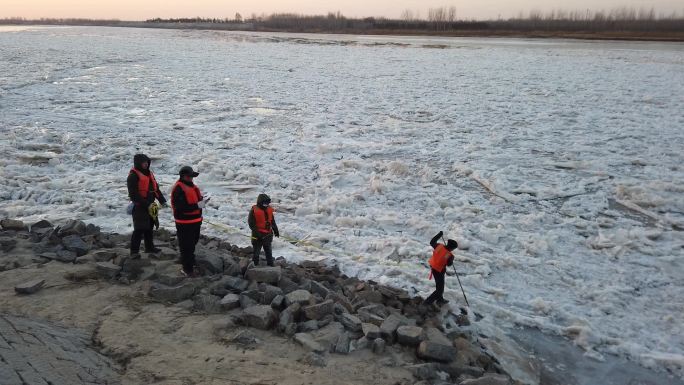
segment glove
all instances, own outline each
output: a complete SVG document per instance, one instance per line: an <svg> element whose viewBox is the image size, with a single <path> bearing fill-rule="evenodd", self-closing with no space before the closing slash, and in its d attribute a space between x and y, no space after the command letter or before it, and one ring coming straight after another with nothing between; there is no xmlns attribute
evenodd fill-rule
<svg viewBox="0 0 684 385"><path fill-rule="evenodd" d="M206 206L206 202L204 201L199 201L197 204L197 205L200 209L204 209Z"/></svg>
<svg viewBox="0 0 684 385"><path fill-rule="evenodd" d="M439 237L442 237L443 235L443 231L440 231L438 234Z"/></svg>
<svg viewBox="0 0 684 385"><path fill-rule="evenodd" d="M276 237L280 238L278 237L280 236L278 231L274 231L275 238Z"/></svg>

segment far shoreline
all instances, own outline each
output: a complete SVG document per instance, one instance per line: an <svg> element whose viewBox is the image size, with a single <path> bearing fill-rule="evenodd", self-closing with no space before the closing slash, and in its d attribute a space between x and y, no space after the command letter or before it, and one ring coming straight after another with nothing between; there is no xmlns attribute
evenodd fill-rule
<svg viewBox="0 0 684 385"><path fill-rule="evenodd" d="M42 23L37 21L33 22L0 24L0 26L55 26L110 27L152 29L192 30L277 33L306 34L351 35L413 37L452 37L475 38L506 38L529 39L566 39L596 41L649 42L668 42L679 43L684 42L684 31L670 32L650 32L650 33L627 31L594 32L562 31L524 31L502 30L469 30L447 31L368 29L361 30L351 29L337 30L303 29L255 28L248 23L239 24L206 23L161 23L139 22L119 22L57 23Z"/></svg>

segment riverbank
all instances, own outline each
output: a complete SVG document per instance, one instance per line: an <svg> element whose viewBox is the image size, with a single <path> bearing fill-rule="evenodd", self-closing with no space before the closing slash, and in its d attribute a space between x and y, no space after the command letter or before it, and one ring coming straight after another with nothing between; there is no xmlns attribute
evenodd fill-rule
<svg viewBox="0 0 684 385"><path fill-rule="evenodd" d="M155 241L162 251L135 259L128 258L127 235L101 233L97 227L78 221L62 221L58 227L45 220L26 227L21 221L3 220L0 235L0 314L20 324L26 319L90 335L91 347L115 362L90 366L90 374L109 383L209 384L216 383L263 384L418 384L513 384L500 363L484 346L484 336L478 334L467 317L447 310L421 307L421 297L411 297L404 291L343 275L334 267L311 261L293 265L279 257L276 267L256 268L249 263L250 248L231 245L214 238L202 238L197 255L203 277L192 279L180 276L173 234L158 230ZM15 353L9 371L0 371L0 382L8 385L15 374L22 377L22 356ZM5 329L2 336L19 353L27 343L41 344L27 338L9 338ZM68 363L88 369L87 359L71 358ZM60 367L36 372L60 374Z"/></svg>
<svg viewBox="0 0 684 385"><path fill-rule="evenodd" d="M267 32L317 34L351 35L448 37L508 38L541 39L570 39L593 40L642 41L667 42L684 42L684 31L603 31L525 30L489 29L472 29L441 31L437 30L383 29L378 28L370 29L331 29L309 28L281 28L259 27L249 23L180 23L121 21L108 21L102 22L94 21L86 23L72 22L46 23L42 21L29 21L19 24L0 24L5 25L38 26L42 25L61 26L98 26L132 28L232 31L241 32Z"/></svg>

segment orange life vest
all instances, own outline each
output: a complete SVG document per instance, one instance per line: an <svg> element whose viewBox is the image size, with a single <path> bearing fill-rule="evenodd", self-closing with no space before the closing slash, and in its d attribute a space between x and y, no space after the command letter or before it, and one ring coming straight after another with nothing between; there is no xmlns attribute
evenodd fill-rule
<svg viewBox="0 0 684 385"><path fill-rule="evenodd" d="M138 184L138 193L143 199L147 199L148 194L150 189L150 182L152 182L153 193L155 194L155 197L159 198L158 191L158 185L155 178L153 173L150 170L149 176L134 168L132 168L131 171L136 173L139 179Z"/></svg>
<svg viewBox="0 0 684 385"><path fill-rule="evenodd" d="M257 231L264 234L270 234L272 231L272 226L274 215L274 211L272 207L268 207L264 210L255 205L252 209L255 218L256 226Z"/></svg>
<svg viewBox="0 0 684 385"><path fill-rule="evenodd" d="M438 244L434 250L432 256L429 260L430 266L435 270L439 272L445 271L448 263L449 257L454 255L442 244Z"/></svg>
<svg viewBox="0 0 684 385"><path fill-rule="evenodd" d="M175 222L181 224L189 224L202 222L202 210L200 209L184 212L177 211L174 205L174 199L173 195L177 188L180 186L185 196L187 203L190 205L198 203L202 197L200 189L195 185L191 187L187 185L179 180L175 184L172 190L171 197L172 208L174 216ZM181 215L184 218L180 218Z"/></svg>

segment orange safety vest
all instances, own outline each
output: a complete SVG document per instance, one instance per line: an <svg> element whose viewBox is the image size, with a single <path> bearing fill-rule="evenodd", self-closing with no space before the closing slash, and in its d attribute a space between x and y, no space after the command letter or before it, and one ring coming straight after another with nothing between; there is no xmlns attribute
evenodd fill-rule
<svg viewBox="0 0 684 385"><path fill-rule="evenodd" d="M269 234L273 231L271 225L273 221L274 215L274 211L272 207L267 207L265 211L255 205L252 209L255 218L256 226L257 231L264 234Z"/></svg>
<svg viewBox="0 0 684 385"><path fill-rule="evenodd" d="M202 222L202 210L200 209L179 213L174 206L174 200L173 195L179 185L185 195L187 203L191 205L199 202L202 196L199 188L195 185L191 187L187 185L179 180L174 185L171 195L171 201L175 222L181 224L189 224ZM178 218L182 214L185 218Z"/></svg>
<svg viewBox="0 0 684 385"><path fill-rule="evenodd" d="M432 268L433 269L439 272L445 271L448 263L449 257L454 255L442 244L438 244L434 250L432 256L429 260L429 263Z"/></svg>
<svg viewBox="0 0 684 385"><path fill-rule="evenodd" d="M159 198L158 191L158 185L155 178L153 173L150 170L150 176L146 175L138 170L132 167L131 171L136 173L139 179L138 184L138 192L140 196L146 199L148 195L150 187L150 181L152 182L153 192L157 198Z"/></svg>

